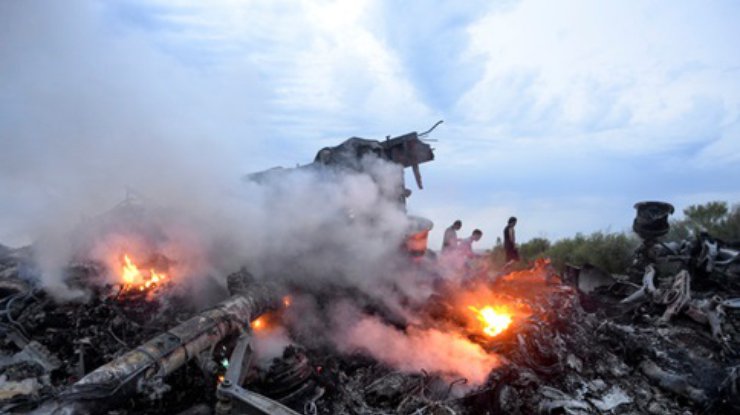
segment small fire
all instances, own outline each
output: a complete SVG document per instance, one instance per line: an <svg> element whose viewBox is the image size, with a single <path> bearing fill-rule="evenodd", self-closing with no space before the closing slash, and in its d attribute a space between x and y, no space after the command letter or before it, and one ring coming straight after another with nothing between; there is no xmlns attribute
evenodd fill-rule
<svg viewBox="0 0 740 415"><path fill-rule="evenodd" d="M250 321L249 327L256 332L268 333L281 326L281 322L282 310L272 310L262 314ZM291 296L284 296L282 299L282 303L285 308L291 307L292 302Z"/></svg>
<svg viewBox="0 0 740 415"><path fill-rule="evenodd" d="M498 335L508 328L512 322L512 315L503 307L498 307L486 306L481 309L471 306L467 307L476 314L477 319L483 324L483 332L490 337L494 337Z"/></svg>
<svg viewBox="0 0 740 415"><path fill-rule="evenodd" d="M265 322L262 315L251 322L251 326L254 330L258 331L264 328L265 326Z"/></svg>
<svg viewBox="0 0 740 415"><path fill-rule="evenodd" d="M137 280L141 278L141 274L138 268L131 260L128 255L124 255L124 263L122 271L122 276L124 284L129 285L134 284Z"/></svg>
<svg viewBox="0 0 740 415"><path fill-rule="evenodd" d="M121 272L121 278L126 289L137 289L140 291L144 291L162 284L167 279L167 275L161 272L157 272L154 268L150 268L149 271L141 271L128 254L124 254Z"/></svg>
<svg viewBox="0 0 740 415"><path fill-rule="evenodd" d="M524 324L540 308L535 306L542 303L543 299L566 288L559 284L559 278L555 273L547 259L537 260L532 268L514 271L504 275L499 274L493 270L489 270L466 281L464 286L450 288L454 317L458 321L463 321L469 333L478 333L487 338L499 337L505 332L515 330L520 324Z"/></svg>

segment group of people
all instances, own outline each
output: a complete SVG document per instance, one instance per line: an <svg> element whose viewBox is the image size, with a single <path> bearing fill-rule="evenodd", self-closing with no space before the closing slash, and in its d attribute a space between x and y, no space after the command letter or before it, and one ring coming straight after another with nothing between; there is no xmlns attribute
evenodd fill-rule
<svg viewBox="0 0 740 415"><path fill-rule="evenodd" d="M480 229L475 229L469 237L465 238L458 238L457 232L462 228L462 220L456 220L453 224L446 229L443 238L442 253L446 254L455 252L466 257L471 257L475 256L472 246L473 243L480 240L483 234ZM507 266L519 261L519 254L516 245L515 228L517 221L517 217L510 217L503 231L504 248L506 256Z"/></svg>
<svg viewBox="0 0 740 415"><path fill-rule="evenodd" d="M458 238L457 233L462 227L462 223L461 220L456 220L452 225L445 230L443 240L442 253L444 254L452 252L457 252L467 257L474 256L472 244L482 238L482 231L479 229L475 229L469 237L465 238Z"/></svg>

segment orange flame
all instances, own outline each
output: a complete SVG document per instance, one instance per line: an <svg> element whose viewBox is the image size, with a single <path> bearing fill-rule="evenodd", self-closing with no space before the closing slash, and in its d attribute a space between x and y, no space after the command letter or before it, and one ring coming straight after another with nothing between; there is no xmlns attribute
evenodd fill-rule
<svg viewBox="0 0 740 415"><path fill-rule="evenodd" d="M159 285L167 278L166 274L159 272L152 268L147 272L142 272L139 268L129 256L128 254L124 254L121 272L121 277L126 288L131 289L137 289L141 292Z"/></svg>
<svg viewBox="0 0 740 415"><path fill-rule="evenodd" d="M512 315L503 307L498 307L486 306L481 309L471 306L467 307L476 314L477 319L483 324L483 332L490 337L494 337L498 335L508 328L512 322Z"/></svg>
<svg viewBox="0 0 740 415"><path fill-rule="evenodd" d="M250 321L249 326L253 331L258 332L268 333L280 327L281 325L281 310L272 310L274 311L269 311L262 314ZM289 307L292 303L292 299L290 296L286 296L281 300L285 308Z"/></svg>
<svg viewBox="0 0 740 415"><path fill-rule="evenodd" d="M258 331L264 328L265 328L265 322L262 315L254 320L250 323L251 327L256 331Z"/></svg>
<svg viewBox="0 0 740 415"><path fill-rule="evenodd" d="M138 268L131 260L128 255L124 255L124 263L122 271L122 276L124 284L129 285L134 284L137 280L141 279L141 274Z"/></svg>

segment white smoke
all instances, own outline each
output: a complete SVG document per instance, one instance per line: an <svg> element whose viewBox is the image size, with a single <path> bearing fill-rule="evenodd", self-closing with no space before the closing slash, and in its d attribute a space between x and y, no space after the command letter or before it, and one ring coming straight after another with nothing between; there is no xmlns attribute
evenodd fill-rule
<svg viewBox="0 0 740 415"><path fill-rule="evenodd" d="M301 169L259 183L241 180L244 174L265 168L264 161L244 154L260 155L259 140L244 140L244 136L262 137L260 103L269 99L260 88L255 75L246 64L237 75L214 68L206 73L193 70L133 32L111 36L119 28L107 26L97 3L28 2L0 3L0 38L14 41L0 43L0 72L13 82L0 82L0 234L5 244L16 245L33 242L42 285L60 300L85 297L85 291L66 285L65 268L73 259L95 259L113 268L123 249L141 256L154 252L164 255L180 267L174 275L195 281L209 275L221 280L244 265L259 278L331 292L335 286L358 294L352 298L354 306L383 308L384 319L402 323L415 317L407 304L422 301L431 291L421 276L398 271L395 262L409 224L394 195L402 183L402 167L375 159L362 160L363 172ZM455 364L488 366L490 362L473 350L473 362L456 353L466 348L462 339L436 332L402 331L362 317L339 325L325 318L328 305L318 296L306 295L295 298L292 330L304 329L303 337L332 344L343 350L360 346L384 362L408 370L428 369L454 373ZM401 352L426 342L438 345L457 360L440 360L438 356L409 356ZM110 209L123 199L126 187L135 189L143 204L141 214L131 215L124 209ZM308 162L325 143L292 149L281 161ZM479 381L483 375L462 369L464 375ZM386 335L395 347L383 352ZM285 344L283 340L267 347L266 353ZM335 329L338 337L315 335Z"/></svg>
<svg viewBox="0 0 740 415"><path fill-rule="evenodd" d="M187 262L191 273L224 275L244 265L260 276L285 279L320 278L332 280L340 277L365 285L366 268L396 245L406 223L402 212L382 196L401 179L397 166L369 161L368 174L337 174L302 171L263 185L241 181L243 175L266 167L258 158L259 140L245 140L243 136L261 137L260 102L267 100L247 66L238 74L220 72L218 67L207 73L193 70L135 32L117 33L103 18L106 6L95 2L66 4L33 1L0 3L0 38L14 40L0 43L0 68L7 82L0 82L0 139L0 235L7 246L35 243L45 285L63 287L65 266L80 250L89 252L92 258L108 262L120 245L114 239L136 238L125 225L115 236L95 235L95 243L71 239L69 229L88 226L123 199L126 188L136 189L144 201L148 219L161 234L154 237L156 250ZM292 149L294 161L309 162L321 145ZM66 299L76 292L53 291ZM336 137L336 145L345 137Z"/></svg>
<svg viewBox="0 0 740 415"><path fill-rule="evenodd" d="M257 331L251 344L255 355L256 364L263 368L268 368L273 359L281 357L284 351L292 342L285 328L278 326L267 330Z"/></svg>
<svg viewBox="0 0 740 415"><path fill-rule="evenodd" d="M348 353L356 351L364 352L386 365L408 372L417 372L424 371L439 373L451 380L461 377L465 378L470 385L480 385L484 383L492 369L500 365L501 361L497 355L488 353L479 345L471 341L455 330L444 331L432 328L419 328L412 325L402 330L383 322L380 318L363 314L346 303L335 307L335 329L332 338L340 350Z"/></svg>

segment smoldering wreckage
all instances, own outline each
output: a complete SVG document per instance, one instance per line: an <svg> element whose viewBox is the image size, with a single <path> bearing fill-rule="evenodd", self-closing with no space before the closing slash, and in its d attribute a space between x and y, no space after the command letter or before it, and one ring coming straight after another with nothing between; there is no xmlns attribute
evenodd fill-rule
<svg viewBox="0 0 740 415"><path fill-rule="evenodd" d="M384 287L398 300L395 307L375 292L349 284L321 283L299 278L284 280L252 275L249 263L232 271L224 283L204 276L196 289L217 291L220 300L206 305L194 301L192 280L180 279L182 259L148 249L123 250L139 242L127 241L107 262L76 256L66 267L64 285L85 292L85 300L64 301L55 296L56 287L41 284L33 246L19 249L0 248L0 407L3 413L67 414L431 414L565 413L570 414L629 413L637 414L736 413L740 410L740 330L740 262L737 247L704 234L687 241L662 241L673 206L659 202L638 203L633 229L645 241L635 253L634 265L622 275L611 275L577 263L559 273L544 259L527 268L509 272L493 269L485 258L452 267L426 249L426 238L432 222L411 217L391 270L427 290L420 296L407 296L401 284ZM275 169L248 176L251 182L266 183L301 170L363 173L366 159L380 159L397 167L412 167L418 187L422 187L419 164L433 160L432 148L423 139L428 132L375 141L353 137L336 147L321 149L313 163L294 169ZM130 199L96 219L96 233L119 232L118 221L127 217L127 236L140 229L130 223L146 222L147 207ZM403 185L385 189L383 197L397 201L401 211L409 192ZM344 322L341 342L329 327L308 322L317 318ZM264 354L265 343L284 341L275 355ZM374 220L347 215L346 221ZM321 246L309 255L322 257Z"/></svg>

